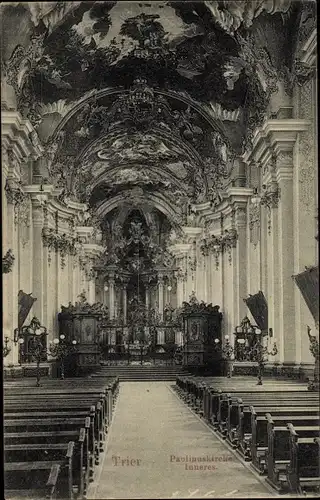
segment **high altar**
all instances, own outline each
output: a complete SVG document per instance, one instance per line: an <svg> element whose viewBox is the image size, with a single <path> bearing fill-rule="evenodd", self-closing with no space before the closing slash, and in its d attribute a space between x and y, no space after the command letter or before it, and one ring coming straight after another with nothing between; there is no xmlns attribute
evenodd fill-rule
<svg viewBox="0 0 320 500"><path fill-rule="evenodd" d="M102 330L102 344L116 346L120 353L120 346L131 344L146 344L163 345L169 343L179 343L178 339L168 335L168 329L154 327L160 325L164 326L172 323L169 312L174 310L176 303L176 283L174 261L174 256L170 252L167 245L170 228L160 213L151 215L148 222L145 215L138 210L129 210L125 217L110 228L106 242L107 250L97 263L95 267L102 292L102 300L109 310L110 315L108 327Z"/></svg>

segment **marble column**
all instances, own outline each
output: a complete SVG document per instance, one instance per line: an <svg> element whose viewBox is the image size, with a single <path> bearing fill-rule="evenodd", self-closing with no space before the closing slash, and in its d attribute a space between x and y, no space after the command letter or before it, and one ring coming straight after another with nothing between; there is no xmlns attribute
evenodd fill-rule
<svg viewBox="0 0 320 500"><path fill-rule="evenodd" d="M163 316L164 302L163 304L164 296L164 279L163 275L159 274L158 277L158 303L160 319L163 320Z"/></svg>

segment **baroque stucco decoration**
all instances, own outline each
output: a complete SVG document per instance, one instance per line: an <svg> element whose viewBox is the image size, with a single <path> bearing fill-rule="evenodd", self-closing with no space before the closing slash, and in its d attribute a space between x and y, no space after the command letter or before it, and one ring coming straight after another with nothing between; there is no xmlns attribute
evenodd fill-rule
<svg viewBox="0 0 320 500"><path fill-rule="evenodd" d="M149 87L145 79L137 79L129 91L113 93L99 100L95 97L92 102L86 103L75 113L70 113L70 119L65 121L64 127L60 127L53 138L48 142L47 153L49 160L49 173L64 190L67 197L74 196L82 202L88 201L92 204L138 185L145 190L162 192L178 205L185 204L188 197L195 202L201 202L208 199L215 203L222 198L223 181L231 172L235 154L226 138L190 106L177 99L167 99L160 93Z"/></svg>
<svg viewBox="0 0 320 500"><path fill-rule="evenodd" d="M27 11L32 26L24 38L20 35L18 47L4 57L3 66L7 81L16 90L18 110L32 122L45 146L45 162L48 180L61 190L60 201L74 200L88 203L91 209L106 214L121 198L124 203L158 203L157 208L166 207L166 214L175 213L175 222L187 225L196 224L190 213L190 204L210 201L213 209L223 200L225 186L230 178L235 158L250 146L254 131L264 120L272 94L278 91L279 81L285 80L290 86L299 73L303 82L310 74L301 72L295 59L312 27L309 12L315 7L302 5L294 9L292 0L244 0L235 2L154 2L149 4L112 2L57 2L30 4L14 3ZM286 42L292 28L301 25L298 39L289 50ZM4 24L14 16L14 8L4 7ZM278 42L275 47L274 40L276 32Z"/></svg>

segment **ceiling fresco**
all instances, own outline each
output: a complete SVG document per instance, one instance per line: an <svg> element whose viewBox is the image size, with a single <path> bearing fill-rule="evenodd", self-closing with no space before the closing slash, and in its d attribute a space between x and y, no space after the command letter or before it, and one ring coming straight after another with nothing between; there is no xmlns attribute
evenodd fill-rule
<svg viewBox="0 0 320 500"><path fill-rule="evenodd" d="M139 188L143 194L163 196L179 211L185 211L185 204L211 201L213 206L221 201L225 184L231 175L235 159L249 147L254 131L265 118L271 96L278 91L279 82L284 83L289 93L295 73L295 50L299 43L298 26L305 32L312 28L315 3L286 0L238 0L240 1L156 2L16 2L2 8L3 29L2 38L3 52L2 73L16 92L18 110L34 124L45 149L47 177L62 189L61 201L67 197L86 202L93 207L109 202L116 196Z"/></svg>

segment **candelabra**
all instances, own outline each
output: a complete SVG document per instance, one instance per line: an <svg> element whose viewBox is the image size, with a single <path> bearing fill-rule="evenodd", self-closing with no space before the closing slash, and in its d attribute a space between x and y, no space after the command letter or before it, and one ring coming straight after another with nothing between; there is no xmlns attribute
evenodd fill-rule
<svg viewBox="0 0 320 500"><path fill-rule="evenodd" d="M4 358L11 352L11 348L9 346L8 348L9 338L7 336L4 338L3 355Z"/></svg>
<svg viewBox="0 0 320 500"><path fill-rule="evenodd" d="M28 343L28 349L32 359L35 361L37 366L36 371L36 384L38 388L40 385L40 376L41 378L40 365L41 361L45 358L46 360L47 352L46 345L45 336L48 335L46 327L42 326L39 320L35 317L33 317L29 325L25 326L21 329L15 329L14 334L15 335L14 339L15 343L19 343L20 347L20 351L19 364L21 364L21 353L22 347L25 342L24 337L26 335L30 335L31 337Z"/></svg>
<svg viewBox="0 0 320 500"><path fill-rule="evenodd" d="M256 341L254 345L250 350L250 354L253 361L257 362L258 366L258 380L257 385L262 385L262 377L265 363L267 362L266 355L273 356L277 355L278 351L275 341L271 351L268 351L268 346L264 346L262 342L261 334L261 330L256 329Z"/></svg>
<svg viewBox="0 0 320 500"><path fill-rule="evenodd" d="M219 339L217 338L214 340L215 344L215 349L216 351L220 351L223 356L227 361L227 378L231 378L232 376L232 366L231 359L234 352L234 347L230 344L229 335L225 335L225 345L221 345Z"/></svg>
<svg viewBox="0 0 320 500"><path fill-rule="evenodd" d="M60 361L60 375L61 379L65 379L65 361L67 357L76 352L77 348L76 347L77 341L73 340L70 342L67 341L65 335L61 334L59 338L55 338L54 340L49 342L48 353Z"/></svg>

